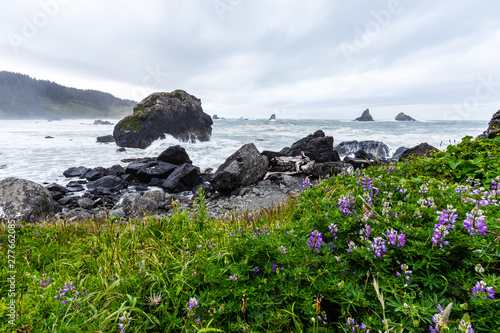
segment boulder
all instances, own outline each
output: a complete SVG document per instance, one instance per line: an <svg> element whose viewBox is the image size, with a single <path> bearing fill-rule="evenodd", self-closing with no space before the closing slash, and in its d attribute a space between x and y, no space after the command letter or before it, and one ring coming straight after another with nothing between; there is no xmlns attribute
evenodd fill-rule
<svg viewBox="0 0 500 333"><path fill-rule="evenodd" d="M227 194L237 189L241 186L246 186L257 182L263 178L267 171L269 163L267 157L261 155L253 143L250 143L243 146L230 156L226 160L217 170L211 179L211 183L214 189L222 193Z"/></svg>
<svg viewBox="0 0 500 333"><path fill-rule="evenodd" d="M404 147L399 147L392 156L391 161L396 162L398 162L400 159L402 154L410 148Z"/></svg>
<svg viewBox="0 0 500 333"><path fill-rule="evenodd" d="M152 94L137 104L134 108L133 114L123 119L115 126L113 134L117 145L122 147L145 148L149 146L152 142L169 134L179 140L184 142L209 141L212 131L211 126L213 122L209 115L203 112L201 105L201 100L189 94L182 90L176 90L170 93L161 92Z"/></svg>
<svg viewBox="0 0 500 333"><path fill-rule="evenodd" d="M366 109L362 114L361 116L355 119L355 121L374 121L374 120L369 111L369 109Z"/></svg>
<svg viewBox="0 0 500 333"><path fill-rule="evenodd" d="M20 221L40 221L55 214L59 210L59 206L52 198L48 190L38 184L28 180L10 177L0 181L0 218L11 219L16 219Z"/></svg>
<svg viewBox="0 0 500 333"><path fill-rule="evenodd" d="M320 177L324 178L330 176L337 175L345 171L349 171L353 168L350 165L344 162L326 162L324 163L316 163L311 167L310 171L310 175L316 177Z"/></svg>
<svg viewBox="0 0 500 333"><path fill-rule="evenodd" d="M308 157L318 163L340 161L338 154L333 149L333 137L329 136L326 136L322 130L318 130L313 134L307 136L292 144L292 146L284 148L280 151L281 154L287 156L300 156L302 151Z"/></svg>
<svg viewBox="0 0 500 333"><path fill-rule="evenodd" d="M73 167L69 168L63 172L63 175L68 178L77 177L82 177L86 172L91 170L83 166L79 166L81 167Z"/></svg>
<svg viewBox="0 0 500 333"><path fill-rule="evenodd" d="M93 181L91 181L87 184L87 188L92 189L101 188L105 188L110 190L111 191L118 191L126 187L126 182L122 179L118 177L112 175L108 175Z"/></svg>
<svg viewBox="0 0 500 333"><path fill-rule="evenodd" d="M187 163L191 164L192 162L184 148L179 145L176 145L169 147L160 154L157 158L157 160L169 163L176 165L181 165L185 163Z"/></svg>
<svg viewBox="0 0 500 333"><path fill-rule="evenodd" d="M126 170L120 165L113 165L112 167L108 168L108 174L111 175L120 176L124 174Z"/></svg>
<svg viewBox="0 0 500 333"><path fill-rule="evenodd" d="M93 124L94 125L114 125L114 124L108 121L99 120L95 120Z"/></svg>
<svg viewBox="0 0 500 333"><path fill-rule="evenodd" d="M487 130L483 132L484 133L480 135L479 134L478 139L482 139L487 138L492 139L499 135L500 131L500 110L493 114L493 115L488 125L488 126Z"/></svg>
<svg viewBox="0 0 500 333"><path fill-rule="evenodd" d="M370 161L366 159L357 158L345 157L344 160L345 163L348 163L352 165L354 169L360 169L369 167L373 165L374 164Z"/></svg>
<svg viewBox="0 0 500 333"><path fill-rule="evenodd" d="M92 169L91 169L85 173L84 177L89 181L93 181L108 175L109 174L109 170L105 168L101 167L97 167Z"/></svg>
<svg viewBox="0 0 500 333"><path fill-rule="evenodd" d="M138 170L136 176L138 180L144 183L148 183L154 178L165 179L175 170L177 166L173 164L160 161L154 161L145 164Z"/></svg>
<svg viewBox="0 0 500 333"><path fill-rule="evenodd" d="M432 152L436 152L439 150L438 149L430 145L426 142L424 142L403 152L399 160L401 161L405 159L412 157L410 156L417 157L421 157L423 156L430 157Z"/></svg>
<svg viewBox="0 0 500 333"><path fill-rule="evenodd" d="M203 180L200 175L200 169L188 163L185 163L174 170L163 183L162 186L165 190L169 192L176 193L186 191L190 191L197 185L201 184Z"/></svg>
<svg viewBox="0 0 500 333"><path fill-rule="evenodd" d="M390 150L387 145L380 141L375 141L371 140L365 141L355 141L348 141L342 142L337 146L335 148L339 155L344 156L348 156L354 154L360 150L365 152L370 155L372 155L377 158L385 158L389 156Z"/></svg>
<svg viewBox="0 0 500 333"><path fill-rule="evenodd" d="M154 199L146 197L138 193L128 193L123 195L110 212L110 216L132 217L133 218L138 217L142 217L148 215L153 215L157 214L158 210L158 203Z"/></svg>
<svg viewBox="0 0 500 333"><path fill-rule="evenodd" d="M115 142L113 135L107 135L105 136L101 136L97 137L97 142L102 143L111 143Z"/></svg>
<svg viewBox="0 0 500 333"><path fill-rule="evenodd" d="M402 112L400 112L395 118L396 121L416 121L415 119L407 115Z"/></svg>

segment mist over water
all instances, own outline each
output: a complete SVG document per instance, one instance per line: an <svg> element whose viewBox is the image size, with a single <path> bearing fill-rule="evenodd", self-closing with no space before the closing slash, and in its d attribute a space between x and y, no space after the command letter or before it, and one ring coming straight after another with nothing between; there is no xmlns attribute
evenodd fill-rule
<svg viewBox="0 0 500 333"><path fill-rule="evenodd" d="M68 120L49 122L42 120L1 120L0 125L0 179L15 177L27 179L40 183L48 182L67 183L68 179L63 176L63 171L71 167L82 166L91 168L99 166L108 167L116 164L127 165L120 160L125 159L145 157L155 157L171 145L179 144L185 148L194 164L204 170L208 168L216 169L228 157L244 144L253 142L260 151L267 150L278 151L321 128L327 136L333 136L335 146L344 141L356 140L361 141L372 140L381 141L388 145L392 154L399 146L412 147L424 141L442 150L450 143L457 143L466 135L477 136L487 128L488 121L438 121L404 122L389 121L359 122L336 120L289 120L279 119L273 122L261 119L254 120L230 119L214 121L211 142L183 143L171 137L156 141L146 149L126 148L126 152L117 152L118 147L114 144L96 143L97 136L112 134L114 126L106 125L93 125L93 120Z"/></svg>

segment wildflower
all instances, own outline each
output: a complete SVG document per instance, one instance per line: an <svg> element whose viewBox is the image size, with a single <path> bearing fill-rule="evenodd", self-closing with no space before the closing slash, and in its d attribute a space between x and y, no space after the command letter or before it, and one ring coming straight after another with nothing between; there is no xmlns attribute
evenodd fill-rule
<svg viewBox="0 0 500 333"><path fill-rule="evenodd" d="M272 268L274 273L276 273L279 268L280 271L283 270L282 266L280 265L275 264L277 263L273 263Z"/></svg>
<svg viewBox="0 0 500 333"><path fill-rule="evenodd" d="M400 266L401 270L401 274L400 272L396 272L396 276L400 277L403 274L405 278L407 281L411 281L410 277L410 274L414 273L410 270L409 271L409 266L407 264L403 264Z"/></svg>
<svg viewBox="0 0 500 333"><path fill-rule="evenodd" d="M187 311L191 311L192 310L196 307L199 306L199 301L201 301L193 297L189 299Z"/></svg>
<svg viewBox="0 0 500 333"><path fill-rule="evenodd" d="M367 248L367 251L369 251L373 250L375 255L379 258L381 258L383 253L383 252L387 252L385 245L385 243L381 237L376 237L373 242L371 246L371 248Z"/></svg>
<svg viewBox="0 0 500 333"><path fill-rule="evenodd" d="M451 229L455 229L455 223L458 218L458 215L456 214L457 210L453 208L453 206L448 204L447 209L448 210L437 211L437 214L439 214L438 220L441 224L448 225L449 225Z"/></svg>
<svg viewBox="0 0 500 333"><path fill-rule="evenodd" d="M469 333L473 333L475 332L473 328L472 327L469 315L467 314L465 314L459 324L458 329L462 332Z"/></svg>
<svg viewBox="0 0 500 333"><path fill-rule="evenodd" d="M444 313L444 311L441 305L436 306L436 308L441 311L440 312L432 317L432 321L434 322L434 328L433 326L429 326L430 332L433 333L438 333L440 332L440 328L439 327L443 319Z"/></svg>
<svg viewBox="0 0 500 333"><path fill-rule="evenodd" d="M422 218L422 216L420 210L418 208L414 211L414 215L416 219L418 219Z"/></svg>
<svg viewBox="0 0 500 333"><path fill-rule="evenodd" d="M475 271L479 273L484 273L485 270L484 269L481 264L477 264L475 267Z"/></svg>
<svg viewBox="0 0 500 333"><path fill-rule="evenodd" d="M119 317L119 324L117 324L116 329L120 329L120 333L124 333L127 327L129 327L132 319L127 311L124 311L121 317Z"/></svg>
<svg viewBox="0 0 500 333"><path fill-rule="evenodd" d="M314 248L314 251L312 252L316 252L320 251L317 249L321 248L321 246L323 242L322 238L322 234L320 233L316 230L310 233L310 237L311 236L308 243L308 247Z"/></svg>
<svg viewBox="0 0 500 333"><path fill-rule="evenodd" d="M360 330L366 329L366 325L362 323L360 325L356 325L355 322L355 320L353 318L349 317L347 321L346 326L351 327L353 333L360 332L361 332ZM365 333L369 333L369 329L368 331Z"/></svg>
<svg viewBox="0 0 500 333"><path fill-rule="evenodd" d="M146 296L145 298L149 305L152 306L158 306L161 302L163 299L163 297L161 293L157 295L154 292L153 294L150 298L150 296Z"/></svg>
<svg viewBox="0 0 500 333"><path fill-rule="evenodd" d="M490 299L494 299L495 297L494 287L487 287L487 283L481 280L482 281L478 281L474 287L472 287L471 292L472 290L473 297L483 297L485 300Z"/></svg>
<svg viewBox="0 0 500 333"><path fill-rule="evenodd" d="M444 240L449 233L447 225L446 225L439 223L434 225L434 233L431 239L435 246L439 244L440 248L443 248L443 245L447 245L446 246L450 245L449 242Z"/></svg>
<svg viewBox="0 0 500 333"><path fill-rule="evenodd" d="M252 214L249 214L248 217L251 222L255 222L254 221Z"/></svg>
<svg viewBox="0 0 500 333"><path fill-rule="evenodd" d="M340 196L337 202L339 210L341 210L342 214L345 214L352 215L352 213L351 209L355 212L356 212L355 207L355 198L351 195L347 194L349 195L340 195Z"/></svg>
<svg viewBox="0 0 500 333"><path fill-rule="evenodd" d="M394 246L400 247L404 247L405 245L405 234L400 230L401 233L398 234L398 232L391 228L391 229L386 231L386 234L388 238L389 243Z"/></svg>
<svg viewBox="0 0 500 333"><path fill-rule="evenodd" d="M353 251L351 250L356 250L357 248L357 247L353 241L349 241L348 244L348 249L346 249L346 252L350 253Z"/></svg>
<svg viewBox="0 0 500 333"><path fill-rule="evenodd" d="M406 302L403 304L404 308L409 309L410 307Z"/></svg>
<svg viewBox="0 0 500 333"><path fill-rule="evenodd" d="M332 224L329 225L328 228L329 229L331 234L333 235L335 241L336 239L337 241L337 237L338 229L337 225L332 223Z"/></svg>
<svg viewBox="0 0 500 333"><path fill-rule="evenodd" d="M198 248L202 248L202 247L201 243L200 245L195 246Z"/></svg>
<svg viewBox="0 0 500 333"><path fill-rule="evenodd" d="M69 301L73 301L79 297L79 293L74 286L74 283L70 281L69 283L65 283L62 289L57 290L57 294L54 298L54 300L59 300L60 304L65 304ZM65 300L64 297L68 297Z"/></svg>
<svg viewBox="0 0 500 333"><path fill-rule="evenodd" d="M283 246L281 246L277 249L279 250L281 254L287 254L287 249Z"/></svg>
<svg viewBox="0 0 500 333"><path fill-rule="evenodd" d="M302 186L302 188L310 188L312 185L308 178L307 178L303 181Z"/></svg>
<svg viewBox="0 0 500 333"><path fill-rule="evenodd" d="M231 280L238 281L238 279L236 275L237 274L232 274L234 275L230 275L229 278Z"/></svg>
<svg viewBox="0 0 500 333"><path fill-rule="evenodd" d="M367 238L369 237L371 233L370 229L371 229L370 225L365 224L364 226L359 232L360 235L365 237Z"/></svg>
<svg viewBox="0 0 500 333"><path fill-rule="evenodd" d="M201 318L199 317L197 317L196 321L196 325L199 326L200 326Z"/></svg>
<svg viewBox="0 0 500 333"><path fill-rule="evenodd" d="M256 266L252 271L253 273L251 275L252 278L255 278L255 275L260 273L261 271L260 267L258 266Z"/></svg>
<svg viewBox="0 0 500 333"><path fill-rule="evenodd" d="M482 215L484 212L476 207L469 213L465 213L467 218L463 223L464 229L470 231L470 236L474 236L474 234L479 234L484 236L488 228L485 223L485 219L486 217Z"/></svg>
<svg viewBox="0 0 500 333"><path fill-rule="evenodd" d="M43 290L44 289L49 286L50 282L50 277L46 277L48 278L43 278L40 284L40 286Z"/></svg>

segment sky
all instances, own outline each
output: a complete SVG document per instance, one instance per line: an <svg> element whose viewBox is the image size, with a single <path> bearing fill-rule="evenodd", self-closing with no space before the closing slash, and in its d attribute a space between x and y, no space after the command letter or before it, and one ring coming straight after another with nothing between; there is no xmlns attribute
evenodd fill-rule
<svg viewBox="0 0 500 333"><path fill-rule="evenodd" d="M493 0L456 0L452 1L410 0L371 1L367 0L146 0L142 1L90 0L2 0L0 7L0 70L12 71L72 87L105 91L119 97L138 101L154 92L182 89L199 98L206 113L229 118L267 118L274 113L279 118L304 119L355 119L368 107L375 120L393 119L401 111L417 119L458 120L488 120L500 107L500 2Z"/></svg>

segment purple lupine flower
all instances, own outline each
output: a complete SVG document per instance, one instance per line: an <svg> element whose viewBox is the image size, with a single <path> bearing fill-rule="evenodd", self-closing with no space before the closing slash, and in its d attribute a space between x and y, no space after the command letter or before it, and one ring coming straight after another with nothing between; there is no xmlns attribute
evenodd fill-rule
<svg viewBox="0 0 500 333"><path fill-rule="evenodd" d="M458 327L461 332L468 333L475 333L475 331L472 327L470 320L471 319L467 320L462 319L459 324L459 327Z"/></svg>
<svg viewBox="0 0 500 333"><path fill-rule="evenodd" d="M280 265L275 264L277 263L273 263L272 268L274 273L276 273L278 269L281 271L283 270L282 266Z"/></svg>
<svg viewBox="0 0 500 333"><path fill-rule="evenodd" d="M251 213L250 215L249 213L248 217L251 222L254 222L254 219Z"/></svg>
<svg viewBox="0 0 500 333"><path fill-rule="evenodd" d="M347 321L346 326L351 327L353 333L360 332L361 332L360 330L366 329L367 326L366 325L362 323L358 325L356 323L355 325L355 320L353 318L349 317ZM368 333L369 333L369 330L365 332Z"/></svg>
<svg viewBox="0 0 500 333"><path fill-rule="evenodd" d="M339 210L341 210L342 214L345 214L352 215L354 210L355 213L356 212L355 207L355 199L352 195L346 194L348 195L340 195L340 196L337 202Z"/></svg>
<svg viewBox="0 0 500 333"><path fill-rule="evenodd" d="M494 287L487 287L487 283L481 280L477 282L475 286L473 286L471 290L473 295L473 297L482 297L485 299L494 299L495 297Z"/></svg>
<svg viewBox="0 0 500 333"><path fill-rule="evenodd" d="M312 185L308 178L304 179L304 180L302 184L302 188L310 188Z"/></svg>
<svg viewBox="0 0 500 333"><path fill-rule="evenodd" d="M199 306L199 302L200 300L193 297L189 299L187 311L189 311L194 310L192 309L196 307Z"/></svg>
<svg viewBox="0 0 500 333"><path fill-rule="evenodd" d="M387 252L387 250L385 246L385 243L381 237L375 237L371 245L371 248L367 248L367 251L372 251L373 249L374 254L379 258L381 258L383 254L383 252Z"/></svg>
<svg viewBox="0 0 500 333"><path fill-rule="evenodd" d="M466 219L463 223L464 229L470 231L470 236L474 236L474 234L479 234L484 236L488 228L485 223L486 218L483 214L483 211L475 207L470 213L466 213Z"/></svg>
<svg viewBox="0 0 500 333"><path fill-rule="evenodd" d="M281 254L287 254L287 249L283 246L281 246L277 249L279 250Z"/></svg>
<svg viewBox="0 0 500 333"><path fill-rule="evenodd" d="M431 239L434 245L439 245L441 249L442 247L443 249L443 245L449 246L450 245L448 241L445 241L446 236L449 234L448 227L449 229L449 225L445 225L440 223L436 223L434 227L434 233Z"/></svg>
<svg viewBox="0 0 500 333"><path fill-rule="evenodd" d="M237 275L235 274L231 275L229 277L230 280L238 281Z"/></svg>
<svg viewBox="0 0 500 333"><path fill-rule="evenodd" d="M333 223L329 225L328 228L330 231L330 232L333 236L335 241L337 240L337 236L338 230L337 224L333 224Z"/></svg>
<svg viewBox="0 0 500 333"><path fill-rule="evenodd" d="M251 278L255 278L255 276L261 272L261 270L259 266L256 266L252 271Z"/></svg>
<svg viewBox="0 0 500 333"><path fill-rule="evenodd" d="M436 306L436 308L441 311L440 312L432 317L432 321L434 322L434 328L433 326L429 326L430 332L433 333L439 333L440 331L440 327L439 327L443 317L444 313L444 311L441 305Z"/></svg>
<svg viewBox="0 0 500 333"><path fill-rule="evenodd" d="M458 210L454 209L452 205L448 205L446 210L438 211L435 213L439 214L438 220L441 224L448 225L449 225L449 229L455 229L455 223L458 218L457 211Z"/></svg>
<svg viewBox="0 0 500 333"><path fill-rule="evenodd" d="M364 226L359 232L360 235L366 237L364 238L368 238L369 237L371 233L370 229L371 229L370 225L366 224Z"/></svg>
<svg viewBox="0 0 500 333"><path fill-rule="evenodd" d="M117 324L116 329L120 329L120 333L124 333L127 327L129 327L132 319L127 311L124 311L121 317L119 317L119 324Z"/></svg>
<svg viewBox="0 0 500 333"><path fill-rule="evenodd" d="M309 234L312 237L309 238L308 247L314 248L314 251L312 252L318 252L323 242L322 238L322 234L320 233L316 230L315 230Z"/></svg>
<svg viewBox="0 0 500 333"><path fill-rule="evenodd" d="M386 230L386 234L388 238L389 243L394 246L400 247L404 247L405 245L405 234L400 230L401 233L399 233L393 229L391 228L390 230Z"/></svg>
<svg viewBox="0 0 500 333"><path fill-rule="evenodd" d="M44 289L49 286L50 282L50 277L46 277L48 278L43 278L40 284L40 286L43 290Z"/></svg>

